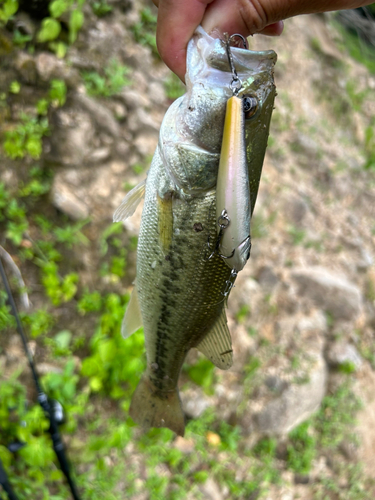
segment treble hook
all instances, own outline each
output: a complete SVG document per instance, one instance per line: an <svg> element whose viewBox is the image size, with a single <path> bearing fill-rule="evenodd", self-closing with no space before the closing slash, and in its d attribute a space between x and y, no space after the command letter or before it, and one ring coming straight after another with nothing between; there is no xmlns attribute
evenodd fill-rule
<svg viewBox="0 0 375 500"><path fill-rule="evenodd" d="M233 257L235 252L235 248L229 256L225 256L219 253L219 249L223 236L224 230L228 227L230 223L230 219L226 210L224 208L221 214L218 219L218 225L220 229L218 236L216 240L215 245L213 250L211 249L210 240L210 235L208 235L208 239L207 244L209 251L211 252L209 256L205 256L204 259L208 261L216 254L220 256L221 258L225 259L229 259Z"/></svg>
<svg viewBox="0 0 375 500"><path fill-rule="evenodd" d="M233 95L237 96L242 86L242 82L239 78L233 62L233 56L231 52L231 48L230 44L233 38L237 37L241 38L245 49L247 49L247 43L245 38L240 34L234 34L227 38L226 43L226 48L228 59L232 74L232 80L230 84L230 87L233 93Z"/></svg>
<svg viewBox="0 0 375 500"><path fill-rule="evenodd" d="M223 290L222 295L226 298L229 296L230 292L234 286L234 283L238 273L236 269L232 269L228 280L226 280L225 285L224 292Z"/></svg>

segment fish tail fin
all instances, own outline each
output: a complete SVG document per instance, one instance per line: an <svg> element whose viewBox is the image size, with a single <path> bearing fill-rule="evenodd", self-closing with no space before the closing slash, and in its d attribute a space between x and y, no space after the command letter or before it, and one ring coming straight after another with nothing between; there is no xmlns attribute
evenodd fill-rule
<svg viewBox="0 0 375 500"><path fill-rule="evenodd" d="M180 436L184 436L185 424L185 420L179 395L178 387L172 391L160 391L153 386L145 374L141 379L133 395L130 407L129 413L133 420L142 427L145 431L152 427L166 427L170 429Z"/></svg>

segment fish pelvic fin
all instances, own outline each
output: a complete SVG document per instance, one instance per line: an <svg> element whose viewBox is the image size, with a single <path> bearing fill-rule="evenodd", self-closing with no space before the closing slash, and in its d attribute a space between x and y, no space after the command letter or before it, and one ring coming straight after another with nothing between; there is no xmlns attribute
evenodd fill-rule
<svg viewBox="0 0 375 500"><path fill-rule="evenodd" d="M121 329L121 333L123 338L127 338L134 333L143 326L143 322L140 309L136 284L135 284L128 304L125 313L122 323Z"/></svg>
<svg viewBox="0 0 375 500"><path fill-rule="evenodd" d="M129 192L122 201L120 205L115 212L113 216L113 222L120 222L125 220L133 215L140 202L145 194L145 189L146 179L142 181Z"/></svg>
<svg viewBox="0 0 375 500"><path fill-rule="evenodd" d="M225 308L223 307L222 312L211 329L196 347L201 352L216 366L221 369L226 370L232 366L233 362L233 352L231 338L227 323Z"/></svg>
<svg viewBox="0 0 375 500"><path fill-rule="evenodd" d="M171 391L161 391L154 387L152 383L145 374L143 375L133 395L130 407L129 413L134 422L138 424L146 431L152 427L167 427L178 435L183 436L185 429L185 419L177 387Z"/></svg>

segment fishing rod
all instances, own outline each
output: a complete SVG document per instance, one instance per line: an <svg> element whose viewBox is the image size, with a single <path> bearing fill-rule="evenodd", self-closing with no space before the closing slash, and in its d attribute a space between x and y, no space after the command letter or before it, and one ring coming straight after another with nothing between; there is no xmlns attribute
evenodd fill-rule
<svg viewBox="0 0 375 500"><path fill-rule="evenodd" d="M72 494L73 500L81 500L77 489L70 472L70 467L63 442L62 441L58 425L64 420L59 415L62 406L57 402L50 401L42 388L32 355L28 347L27 340L8 280L6 275L1 256L0 257L0 272L12 313L16 320L17 330L21 337L24 349L32 374L35 386L38 394L37 398L38 402L42 408L50 423L49 432L51 436L53 447L61 469L64 474ZM9 500L18 500L12 491L4 470L0 461L0 484L8 495Z"/></svg>
<svg viewBox="0 0 375 500"><path fill-rule="evenodd" d="M8 497L9 500L18 500L18 498L15 494L9 482L5 471L2 464L1 459L0 461L0 486L2 486L4 492L7 493ZM2 496L0 496L0 500L2 500Z"/></svg>

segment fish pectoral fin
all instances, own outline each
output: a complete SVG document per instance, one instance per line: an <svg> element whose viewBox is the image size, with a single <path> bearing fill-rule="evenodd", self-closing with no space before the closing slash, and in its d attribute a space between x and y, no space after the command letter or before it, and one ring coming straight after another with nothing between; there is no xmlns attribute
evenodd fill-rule
<svg viewBox="0 0 375 500"><path fill-rule="evenodd" d="M138 295L136 285L135 285L133 290L122 322L121 331L123 337L127 338L140 328L144 325L143 324L138 298Z"/></svg>
<svg viewBox="0 0 375 500"><path fill-rule="evenodd" d="M233 354L231 338L227 323L225 308L223 308L219 317L212 328L199 344L195 347L201 352L216 366L221 369L226 370L232 366L233 360Z"/></svg>
<svg viewBox="0 0 375 500"><path fill-rule="evenodd" d="M125 197L122 201L120 205L115 212L113 216L113 222L119 222L124 221L128 218L133 215L137 207L145 194L145 189L146 179L145 179L132 189Z"/></svg>

